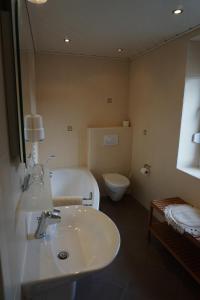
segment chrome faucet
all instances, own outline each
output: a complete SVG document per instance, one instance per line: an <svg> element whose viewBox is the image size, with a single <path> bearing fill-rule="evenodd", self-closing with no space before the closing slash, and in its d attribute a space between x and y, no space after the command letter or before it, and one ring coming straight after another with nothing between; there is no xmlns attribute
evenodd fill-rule
<svg viewBox="0 0 200 300"><path fill-rule="evenodd" d="M41 215L38 219L38 225L37 229L35 233L35 238L38 239L42 238L46 236L46 232L48 225L59 223L61 220L60 211L56 209L52 210L54 211L43 211Z"/></svg>

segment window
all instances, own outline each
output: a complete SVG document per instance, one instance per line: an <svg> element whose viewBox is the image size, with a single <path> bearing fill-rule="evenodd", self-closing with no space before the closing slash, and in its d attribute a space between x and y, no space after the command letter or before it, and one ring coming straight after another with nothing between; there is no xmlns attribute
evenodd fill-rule
<svg viewBox="0 0 200 300"><path fill-rule="evenodd" d="M178 155L177 166L178 169L187 173L193 176L200 178L200 144L195 142L194 141L194 134L200 132L200 36L190 41L188 49L187 64L186 73L184 94L182 115L181 126Z"/></svg>

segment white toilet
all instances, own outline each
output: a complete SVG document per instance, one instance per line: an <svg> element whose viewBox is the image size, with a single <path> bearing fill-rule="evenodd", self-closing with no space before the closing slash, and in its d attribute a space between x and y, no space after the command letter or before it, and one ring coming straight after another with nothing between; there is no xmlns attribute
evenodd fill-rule
<svg viewBox="0 0 200 300"><path fill-rule="evenodd" d="M128 178L120 174L116 173L109 173L107 174L103 174L103 177L107 192L110 197L113 201L118 201L122 198L130 184L130 182Z"/></svg>

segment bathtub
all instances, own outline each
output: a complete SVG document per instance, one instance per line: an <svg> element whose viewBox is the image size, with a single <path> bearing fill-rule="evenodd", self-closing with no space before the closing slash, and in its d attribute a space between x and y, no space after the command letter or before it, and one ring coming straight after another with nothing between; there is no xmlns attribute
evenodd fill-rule
<svg viewBox="0 0 200 300"><path fill-rule="evenodd" d="M99 208L100 195L98 185L95 179L89 170L85 168L65 168L63 169L57 169L52 171L51 180L51 184L52 194L53 198L60 197L81 197L83 200L83 205L88 205L98 210Z"/></svg>

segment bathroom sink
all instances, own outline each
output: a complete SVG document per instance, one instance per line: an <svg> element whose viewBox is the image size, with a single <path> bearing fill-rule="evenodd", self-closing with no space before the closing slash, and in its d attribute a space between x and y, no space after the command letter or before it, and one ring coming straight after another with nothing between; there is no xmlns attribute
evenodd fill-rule
<svg viewBox="0 0 200 300"><path fill-rule="evenodd" d="M49 225L46 238L38 239L31 238L37 225L36 218L40 215L32 212L31 225L28 231L29 237L26 262L25 264L23 284L27 284L57 280L58 281L63 279L76 280L86 273L97 271L105 267L111 263L117 254L120 246L120 235L116 226L110 218L103 213L90 207L78 206L67 206L58 208L61 212L61 221L59 224ZM57 256L61 253L60 258Z"/></svg>

